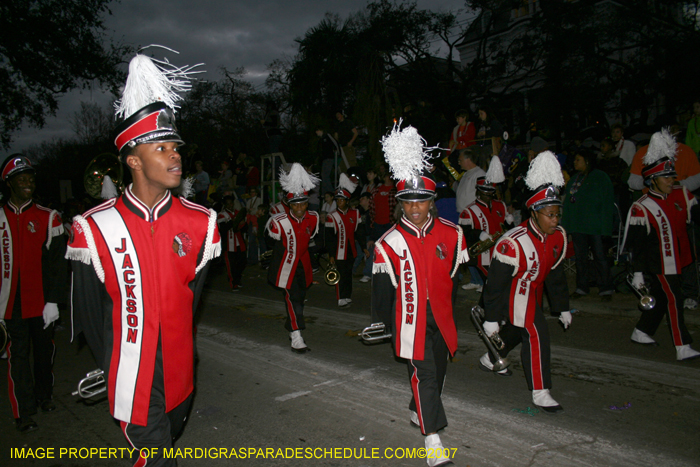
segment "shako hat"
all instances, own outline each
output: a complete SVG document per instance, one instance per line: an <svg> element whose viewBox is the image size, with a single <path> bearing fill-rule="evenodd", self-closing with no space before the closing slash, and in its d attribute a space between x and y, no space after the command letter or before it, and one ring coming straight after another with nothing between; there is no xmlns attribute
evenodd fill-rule
<svg viewBox="0 0 700 467"><path fill-rule="evenodd" d="M529 167L525 180L527 187L534 192L526 202L526 207L536 211L544 207L552 205L561 206L562 204L559 194L559 188L564 185L564 180L560 165L554 154L550 151L544 151L534 158Z"/></svg>
<svg viewBox="0 0 700 467"><path fill-rule="evenodd" d="M184 143L179 135L175 122L175 115L177 104L183 98L177 93L188 91L191 87L190 81L191 75L203 72L194 70L199 65L179 67L172 65L167 60L159 61L139 53L130 62L127 80L120 99L114 103L116 118L120 120L115 130L115 144L120 152L127 144L132 147L138 144L156 142L175 142L180 145Z"/></svg>
<svg viewBox="0 0 700 467"><path fill-rule="evenodd" d="M30 172L34 173L35 171L29 159L25 157L20 154L15 154L8 157L4 164L2 171L2 180L6 181L14 175L24 172Z"/></svg>

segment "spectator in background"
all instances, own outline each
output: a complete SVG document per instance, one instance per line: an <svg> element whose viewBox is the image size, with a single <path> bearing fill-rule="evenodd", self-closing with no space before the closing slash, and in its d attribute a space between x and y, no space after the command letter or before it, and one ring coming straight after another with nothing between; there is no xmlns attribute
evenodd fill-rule
<svg viewBox="0 0 700 467"><path fill-rule="evenodd" d="M457 124L453 129L450 138L447 153L448 157L453 152L457 151L475 144L476 129L474 124L469 119L469 111L462 109L455 112L455 117Z"/></svg>
<svg viewBox="0 0 700 467"><path fill-rule="evenodd" d="M574 160L574 167L577 171L566 184L562 222L562 226L572 238L576 256L576 290L572 295L572 299L588 295L590 279L594 277L598 287L598 292L604 301L610 301L614 292L613 280L604 245L604 238L612 235L614 211L614 191L612 182L606 173L595 168L596 155L581 147ZM588 260L589 250L593 256L592 271Z"/></svg>
<svg viewBox="0 0 700 467"><path fill-rule="evenodd" d="M195 202L201 205L207 205L208 192L210 183L210 179L208 173L203 170L203 165L202 161L196 161L195 164L196 173L193 188L195 192Z"/></svg>
<svg viewBox="0 0 700 467"><path fill-rule="evenodd" d="M633 142L625 139L623 135L624 131L624 127L620 123L616 123L611 128L611 138L615 145L615 150L619 155L619 156L627 165L631 165L635 152L635 146Z"/></svg>
<svg viewBox="0 0 700 467"><path fill-rule="evenodd" d="M319 139L318 142L318 161L317 165L321 172L321 185L319 189L321 193L333 192L337 176L336 170L337 168L336 163L340 152L340 148L336 139L325 131L321 126L316 127L315 133Z"/></svg>
<svg viewBox="0 0 700 467"><path fill-rule="evenodd" d="M693 116L688 123L685 139L685 144L691 148L695 153L696 155L700 154L700 100L695 100L693 103Z"/></svg>
<svg viewBox="0 0 700 467"><path fill-rule="evenodd" d="M372 221L372 226L370 230L368 246L369 246L370 256L366 264L372 264L374 260L374 243L381 238L384 233L393 225L393 221L392 217L396 206L396 189L387 166L383 165L383 183L377 187L373 194L372 198L373 202L370 207L370 217ZM359 281L365 283L371 281L371 275L365 275ZM363 273L369 270L366 267Z"/></svg>
<svg viewBox="0 0 700 467"><path fill-rule="evenodd" d="M246 208L247 212L246 217L248 226L247 227L248 246L247 251L247 264L253 265L258 263L260 251L257 234L259 227L257 220L257 214L259 206L262 205L262 200L256 187L252 187L249 191L248 198L246 201Z"/></svg>
<svg viewBox="0 0 700 467"><path fill-rule="evenodd" d="M357 165L356 164L355 149L353 145L358 136L358 131L355 125L351 120L346 118L342 112L336 112L336 118L338 122L336 126L335 138L340 145L350 167ZM347 170L349 167L344 167L343 170Z"/></svg>
<svg viewBox="0 0 700 467"><path fill-rule="evenodd" d="M360 239L356 239L356 247L358 251L368 251L362 255L358 254L353 265L353 275L359 266L364 259L366 263L362 275L371 276L371 263L369 260L369 245L370 243L368 235L364 244L360 243ZM372 195L370 192L364 191L360 196L357 208L360 213L361 221L364 225L366 233L370 228L370 219L369 212L370 202Z"/></svg>
<svg viewBox="0 0 700 467"><path fill-rule="evenodd" d="M255 188L259 192L260 181L261 181L259 168L255 164L255 160L249 156L245 158L244 164L246 168L246 191L250 192L251 189Z"/></svg>
<svg viewBox="0 0 700 467"><path fill-rule="evenodd" d="M230 164L228 160L223 160L221 164L220 176L218 180L217 192L222 196L230 194L233 190L233 172L229 169Z"/></svg>
<svg viewBox="0 0 700 467"><path fill-rule="evenodd" d="M473 148L466 148L459 151L458 164L465 172L460 179L453 186L456 193L456 212L458 216L466 207L474 202L476 198L476 178L485 176L485 172L479 165L478 152Z"/></svg>
<svg viewBox="0 0 700 467"><path fill-rule="evenodd" d="M235 190L238 201L241 202L246 192L247 182L247 175L248 169L246 166L245 162L247 158L247 154L241 150L238 155L235 162L233 167L235 178Z"/></svg>
<svg viewBox="0 0 700 467"><path fill-rule="evenodd" d="M272 101L268 101L266 104L266 113L264 118L261 122L267 136L269 144L268 149L270 154L279 152L280 147L283 139L281 128L280 116L276 104Z"/></svg>
<svg viewBox="0 0 700 467"><path fill-rule="evenodd" d="M246 226L246 218L245 213L241 214L235 207L235 201L233 196L224 196L224 209L218 214L217 223L221 237L224 241L224 258L230 285L232 292L238 292L241 287L241 280L243 271L246 266L246 246L243 236Z"/></svg>
<svg viewBox="0 0 700 467"><path fill-rule="evenodd" d="M629 209L631 201L630 194L627 183L630 175L630 166L620 158L618 153L614 149L614 142L609 138L604 138L600 145L600 152L598 156L597 168L608 175L613 185L615 200L618 210L615 210L615 220L613 226L614 227L620 224L624 218L621 219Z"/></svg>
<svg viewBox="0 0 700 467"><path fill-rule="evenodd" d="M482 155L498 155L502 145L503 127L488 106L483 104L478 107L479 129L477 135L477 139L481 139L479 146L483 147ZM482 140L491 139L491 142Z"/></svg>
<svg viewBox="0 0 700 467"><path fill-rule="evenodd" d="M324 202L321 208L321 218L325 219L328 214L336 210L337 207L334 198L334 193L331 191L324 193Z"/></svg>

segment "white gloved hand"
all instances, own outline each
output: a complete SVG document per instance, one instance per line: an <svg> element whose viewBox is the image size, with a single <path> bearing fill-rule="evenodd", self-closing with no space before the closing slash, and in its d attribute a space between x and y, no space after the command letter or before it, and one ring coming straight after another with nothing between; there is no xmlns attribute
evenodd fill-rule
<svg viewBox="0 0 700 467"><path fill-rule="evenodd" d="M46 303L43 312L43 317L45 325L44 328L45 330L48 326L59 318L59 311L56 303Z"/></svg>
<svg viewBox="0 0 700 467"><path fill-rule="evenodd" d="M489 234L485 231L481 231L479 238L480 241L482 241L490 238Z"/></svg>
<svg viewBox="0 0 700 467"><path fill-rule="evenodd" d="M559 322L560 320L563 325L565 330L571 325L572 321L572 315L570 311L564 311L560 313Z"/></svg>
<svg viewBox="0 0 700 467"><path fill-rule="evenodd" d="M488 337L492 336L493 334L498 332L500 328L499 324L500 323L496 322L485 321L483 324L484 331Z"/></svg>
<svg viewBox="0 0 700 467"><path fill-rule="evenodd" d="M633 276L632 283L633 287L637 289L644 285L644 280L643 273L641 272L635 272Z"/></svg>

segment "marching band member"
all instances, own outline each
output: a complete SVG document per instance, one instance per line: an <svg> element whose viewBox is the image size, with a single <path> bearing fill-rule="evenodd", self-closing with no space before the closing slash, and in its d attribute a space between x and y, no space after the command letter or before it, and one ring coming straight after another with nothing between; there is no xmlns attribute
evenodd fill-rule
<svg viewBox="0 0 700 467"><path fill-rule="evenodd" d="M492 240L495 235L503 234L505 224L512 228L513 220L512 214L508 214L505 202L494 199L497 190L496 185L505 181L502 166L498 156L493 156L488 170L485 176L477 178L476 185L476 200L461 212L459 219L459 223L462 227L467 245L471 246L480 241ZM488 275L488 268L491 262L493 247L487 249L475 258L470 258L470 266L475 266L484 281Z"/></svg>
<svg viewBox="0 0 700 467"><path fill-rule="evenodd" d="M349 207L349 200L357 186L346 174L342 173L339 179L339 185L335 192L336 209L327 215L325 222L325 231L326 247L329 252L329 262L337 267L339 275L339 281L335 286L338 306L343 307L350 305L352 292L352 278L353 266L357 253L356 239L360 241L360 245L366 245L365 227L358 209ZM367 257L369 253L365 248L364 252Z"/></svg>
<svg viewBox="0 0 700 467"><path fill-rule="evenodd" d="M414 128L409 126L400 131L397 126L382 141L385 157L398 181L396 198L399 202L401 217L375 244L372 292L372 313L391 325L396 356L406 360L413 397L409 405L412 423L418 425L425 436L425 446L433 455L427 459L429 466L449 464L450 460L444 453L438 432L448 424L441 399L448 359L457 350L457 333L453 316L453 306L456 297L457 271L460 264L469 260L461 229L457 225L438 217L434 202L436 182L424 172L426 165L423 140Z"/></svg>
<svg viewBox="0 0 700 467"><path fill-rule="evenodd" d="M147 447L154 456L147 459L149 466L176 465L176 460L162 457L184 427L194 393L194 359L193 316L210 262L221 250L215 212L170 193L181 184L182 164L178 148L183 143L175 125L174 108L178 95L174 92L189 89L189 71L161 62L157 65L144 55L138 54L130 63L128 79L116 115L123 119L118 125L115 143L121 159L129 168L133 182L120 197L111 199L74 218L74 233L66 255L73 262L73 314L76 334L82 331L106 379L110 411L133 449L133 465L146 465L146 459L139 457L139 450Z"/></svg>
<svg viewBox="0 0 700 467"><path fill-rule="evenodd" d="M10 199L0 210L0 234L3 240L2 270L9 273L4 274L0 288L0 321L5 320L10 342L7 348L8 368L8 390L10 403L17 430L23 433L35 430L38 426L31 416L37 413L37 406L44 412L52 412L56 407L52 401L53 379L52 368L55 348L53 340L55 322L59 317L58 303L64 303L67 296L66 284L65 240L63 223L57 212L38 205L33 200L33 194L36 187L34 169L28 159L19 155L15 155L8 158L2 170L2 179L10 188ZM30 355L33 351L33 370Z"/></svg>
<svg viewBox="0 0 700 467"><path fill-rule="evenodd" d="M553 314L560 314L560 319L566 330L571 322L568 299L567 283L563 267L558 267L564 258L567 243L565 231L558 225L561 217L561 202L558 188L564 185L561 169L553 153L545 151L532 160L525 182L534 193L525 203L531 214L529 219L504 234L496 245L483 295L485 314L484 330L489 337L498 331L506 347L498 353L503 357L522 342L521 357L528 387L532 392L533 403L548 413L564 410L551 396L550 353L549 331L542 309L544 287L547 287ZM480 358L480 369L493 370L493 363L487 352ZM500 375L510 375L511 371L507 368L500 371Z"/></svg>
<svg viewBox="0 0 700 467"><path fill-rule="evenodd" d="M625 237L629 239L634 273L633 286L638 289L645 284L644 272L650 280L650 293L656 300L656 306L643 312L631 336L632 342L648 345L657 345L656 341L652 338L665 314L676 350L676 357L679 361L700 357L700 353L690 347L692 339L684 323L681 269L693 262L686 226L691 220L691 212L696 220L698 215L697 200L684 186L674 184L676 174L674 164L677 144L670 133L665 129L652 135L647 152L643 159L644 167L642 171L644 182L649 188L649 192L632 205L629 212Z"/></svg>
<svg viewBox="0 0 700 467"><path fill-rule="evenodd" d="M313 281L309 247L310 240L317 234L319 227L319 214L313 211L308 211L308 192L319 183L318 177L308 173L300 163L294 163L288 173L280 169L280 183L285 193L286 203L289 207L289 213L279 213L271 216L266 227L269 235L275 241L271 263L268 272L268 283L283 290L287 314L285 327L290 334L292 352L304 353L310 350L305 343L301 333L306 327L303 313L306 291Z"/></svg>
<svg viewBox="0 0 700 467"><path fill-rule="evenodd" d="M226 255L224 256L230 287L233 292L238 292L241 287L241 280L243 272L247 264L246 242L243 236L243 232L247 224L245 212L247 208L242 208L238 211L235 207L235 197L228 195L223 198L224 204L224 209L217 215L217 226L219 227L220 235L227 240L224 242ZM235 219L238 215L239 219Z"/></svg>

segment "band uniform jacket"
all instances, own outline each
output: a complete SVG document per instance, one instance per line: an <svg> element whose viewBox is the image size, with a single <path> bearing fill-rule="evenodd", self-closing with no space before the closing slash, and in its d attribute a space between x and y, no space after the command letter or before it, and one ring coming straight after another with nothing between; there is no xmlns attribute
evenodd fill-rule
<svg viewBox="0 0 700 467"><path fill-rule="evenodd" d="M360 241L360 245L365 245L366 241L365 228L362 222L362 217L358 209L354 208L348 208L345 213L338 209L328 214L325 221L327 248L330 254L338 260L354 259L358 254L356 250L356 240Z"/></svg>
<svg viewBox="0 0 700 467"><path fill-rule="evenodd" d="M453 313L453 306L456 290L456 275L460 264L468 261L469 257L461 228L445 219L430 217L420 230L404 217L387 231L375 244L373 271L372 304L378 316L394 316L394 338L396 355L401 358L419 360L424 360L427 306L431 309L435 320L451 354L457 350L457 333Z"/></svg>
<svg viewBox="0 0 700 467"><path fill-rule="evenodd" d="M544 235L537 228L531 218L502 235L494 249L494 254L483 296L486 321L499 322L507 318L514 326L522 328L533 323L536 309L541 309L544 289L546 284L551 308L553 313L569 310L568 287L563 267L559 267L564 259L567 245L566 232L559 225L553 235ZM508 315L503 315L507 309Z"/></svg>
<svg viewBox="0 0 700 467"><path fill-rule="evenodd" d="M83 332L99 364L107 376L108 395L111 414L118 420L143 426L147 424L150 397L158 347L162 348L162 358L166 411L174 409L192 393L194 382L193 314L199 299L210 260L221 254L221 243L216 223L216 213L190 201L172 196L170 192L150 210L127 189L122 196L108 201L74 218L74 233L65 256L73 261L73 301L74 332Z"/></svg>
<svg viewBox="0 0 700 467"><path fill-rule="evenodd" d="M301 220L296 219L292 214L281 213L270 217L266 229L271 238L276 241L273 247L273 255L268 272L268 281L277 287L290 289L299 261L303 264L306 282L306 287L311 286L313 275L308 248L310 240L317 234L319 227L319 215L314 211L307 211Z"/></svg>
<svg viewBox="0 0 700 467"><path fill-rule="evenodd" d="M477 198L475 202L466 207L460 214L459 220L459 224L463 229L466 242L469 247L478 242L480 233L483 231L490 235L497 233L503 228L501 224L505 225L507 213L506 205L502 201L496 200L492 200L490 209L486 203ZM488 275L486 268L490 266L492 257L492 252L493 248L485 251L476 258L477 262L477 267L486 275Z"/></svg>
<svg viewBox="0 0 700 467"><path fill-rule="evenodd" d="M685 224L691 222L691 209L698 204L696 199L685 187L675 185L673 190L669 195L664 195L651 190L631 206L627 222L626 239L629 243L632 254L633 269L650 273L668 275L681 274L681 269L692 262L691 247Z"/></svg>
<svg viewBox="0 0 700 467"><path fill-rule="evenodd" d="M10 200L0 211L0 233L2 244L2 257L0 265L2 272L2 281L0 287L0 318L8 319L41 317L46 303L65 303L66 295L66 272L64 227L57 211L40 206L30 200L18 208ZM21 316L13 316L13 310L18 291L18 282L21 301Z"/></svg>
<svg viewBox="0 0 700 467"><path fill-rule="evenodd" d="M274 215L284 213L289 214L289 206L281 201L271 206L269 212L271 216Z"/></svg>
<svg viewBox="0 0 700 467"><path fill-rule="evenodd" d="M241 216L242 220L235 227L232 223L241 210L235 210L233 213L225 209L217 215L217 224L220 230L220 234L226 238L225 247L227 252L242 252L246 251L246 244L243 235L243 229L246 224L246 216Z"/></svg>

